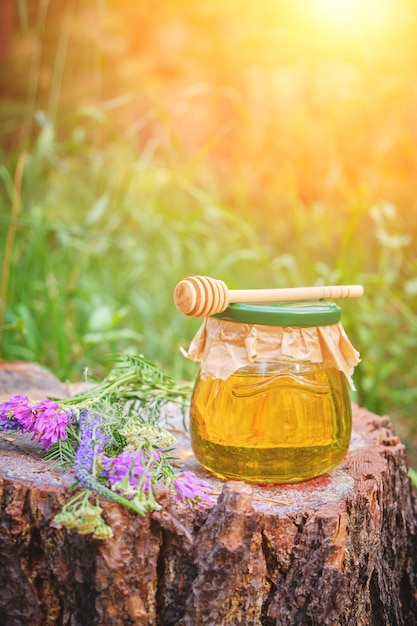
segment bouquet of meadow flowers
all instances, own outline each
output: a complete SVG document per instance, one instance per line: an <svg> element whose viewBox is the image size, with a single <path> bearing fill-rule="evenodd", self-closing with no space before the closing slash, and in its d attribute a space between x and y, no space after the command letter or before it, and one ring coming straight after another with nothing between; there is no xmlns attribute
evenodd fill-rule
<svg viewBox="0 0 417 626"><path fill-rule="evenodd" d="M95 538L106 539L112 537L112 531L102 517L99 496L115 501L143 516L148 511L159 509L158 492L162 488L171 490L177 500L203 506L212 504L208 495L209 485L190 471L175 471L172 450L176 440L172 433L160 423L162 410L172 401L185 409L191 390L188 383L179 384L161 372L156 365L139 356L119 356L116 365L103 381L85 392L64 400L46 399L34 404L26 395L17 395L0 404L0 429L4 431L20 431L31 434L45 449L45 458L56 467L72 467L77 480L72 488L77 490L55 518L55 522L84 534L91 533Z"/></svg>

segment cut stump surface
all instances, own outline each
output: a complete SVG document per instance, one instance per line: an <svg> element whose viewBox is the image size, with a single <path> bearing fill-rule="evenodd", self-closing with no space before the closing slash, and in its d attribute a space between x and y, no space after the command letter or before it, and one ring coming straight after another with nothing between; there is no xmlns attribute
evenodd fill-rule
<svg viewBox="0 0 417 626"><path fill-rule="evenodd" d="M409 479L405 447L393 433L389 419L354 406L354 426L350 449L344 464L323 477L292 485L262 486L216 479L203 470L193 458L187 436L182 430L180 418L173 426L178 439L179 465L211 481L213 507L188 508L164 494L161 499L162 509L143 518L111 502L102 501L106 521L113 529L115 538L101 542L55 525L52 519L69 497L67 489L75 480L70 472L56 473L42 460L42 449L25 435L0 435L0 625L5 626L175 626L264 626L281 625L412 626L417 624L417 512L415 494Z"/></svg>

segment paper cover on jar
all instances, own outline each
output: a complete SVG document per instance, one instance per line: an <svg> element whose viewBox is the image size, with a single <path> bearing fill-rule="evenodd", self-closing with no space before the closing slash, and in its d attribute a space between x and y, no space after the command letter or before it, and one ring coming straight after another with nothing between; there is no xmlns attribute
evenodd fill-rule
<svg viewBox="0 0 417 626"><path fill-rule="evenodd" d="M354 368L360 361L359 354L351 344L340 322L335 324L322 326L272 326L244 323L236 323L232 321L207 317L192 341L188 351L182 350L184 356L192 360L201 362L200 376L225 379L242 367L252 362L274 360L284 357L320 363L327 361L344 373L352 389L354 389L352 377Z"/></svg>

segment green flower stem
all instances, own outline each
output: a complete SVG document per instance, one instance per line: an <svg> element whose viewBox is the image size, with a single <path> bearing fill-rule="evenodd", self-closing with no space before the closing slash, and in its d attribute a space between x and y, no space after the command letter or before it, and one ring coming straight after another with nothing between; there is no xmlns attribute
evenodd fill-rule
<svg viewBox="0 0 417 626"><path fill-rule="evenodd" d="M151 398L164 400L165 402L174 401L179 399L186 400L190 395L191 389L189 384L185 383L184 386L176 385L168 386L161 383L152 386L148 384L141 384L137 379L137 372L120 376L113 382L109 383L107 378L100 384L89 391L77 395L63 401L64 404L69 405L93 406L98 403L104 398L117 392L119 399L136 399L142 401L149 401ZM129 388L128 383L139 383L137 390Z"/></svg>
<svg viewBox="0 0 417 626"><path fill-rule="evenodd" d="M138 484L137 491L139 492L143 492L143 488L145 484L145 481L147 477L151 467L155 459L150 455L144 471ZM151 482L150 480L149 488L151 489ZM158 470L161 464L160 463L157 469Z"/></svg>
<svg viewBox="0 0 417 626"><path fill-rule="evenodd" d="M75 439L76 441L80 442L81 440L81 436L79 430L74 428L75 427L71 424L68 424L67 429L67 438L71 437Z"/></svg>
<svg viewBox="0 0 417 626"><path fill-rule="evenodd" d="M85 401L88 406L96 403L107 395L110 395L113 390L115 391L126 383L135 380L135 376L131 373L127 374L129 375L121 376L110 385L108 383L108 379L106 379L96 387L95 387L89 391L76 395L71 398L63 400L66 405L83 405Z"/></svg>
<svg viewBox="0 0 417 626"><path fill-rule="evenodd" d="M92 474L95 479L96 477L97 471L97 460L98 442L95 435L98 425L94 425L92 433L93 437L92 441L94 442L94 452L92 468Z"/></svg>
<svg viewBox="0 0 417 626"><path fill-rule="evenodd" d="M92 476L85 472L80 477L83 485L88 489L94 491L105 498L132 510L142 516L145 516L145 510L139 507L133 502L116 493L98 481Z"/></svg>

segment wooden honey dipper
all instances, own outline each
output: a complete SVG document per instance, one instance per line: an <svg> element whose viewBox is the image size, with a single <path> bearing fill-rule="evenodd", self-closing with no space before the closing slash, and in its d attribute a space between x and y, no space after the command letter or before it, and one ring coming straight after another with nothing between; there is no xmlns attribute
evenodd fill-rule
<svg viewBox="0 0 417 626"><path fill-rule="evenodd" d="M178 283L174 292L174 302L179 311L189 316L198 317L204 317L224 311L230 303L246 303L277 302L316 299L346 298L359 297L363 294L363 286L359 285L329 286L318 286L294 288L262 289L229 290L223 281L204 276L187 277Z"/></svg>

